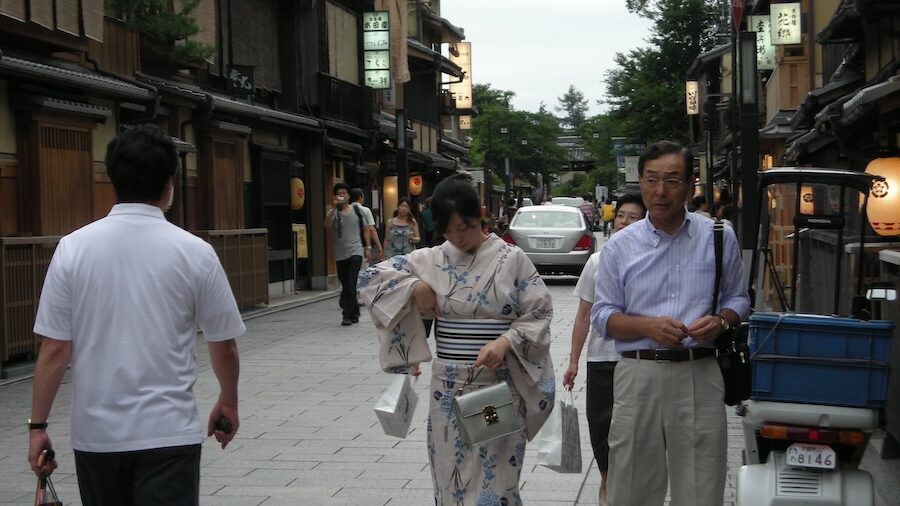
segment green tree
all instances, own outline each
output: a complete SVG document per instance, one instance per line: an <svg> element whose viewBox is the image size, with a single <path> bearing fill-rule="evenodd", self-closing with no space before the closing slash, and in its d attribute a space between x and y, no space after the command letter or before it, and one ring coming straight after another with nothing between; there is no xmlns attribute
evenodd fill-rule
<svg viewBox="0 0 900 506"><path fill-rule="evenodd" d="M712 47L718 18L717 2L713 0L628 0L627 5L631 11L653 20L654 26L649 39L650 46L616 54L616 68L608 72L606 81L611 117L621 123L626 136L650 141L665 138L686 141L686 118L683 85L688 67L700 53Z"/></svg>
<svg viewBox="0 0 900 506"><path fill-rule="evenodd" d="M473 104L479 113L473 120L471 135L470 155L474 165L489 165L494 173L501 174L504 168L505 159L509 159L511 171L520 177L536 183L538 173L546 179L552 174L556 174L564 161L565 153L555 142L561 131L557 119L544 109L536 113L515 110L508 104L515 95L513 91L493 89L488 83L473 85ZM503 128L507 133L500 133Z"/></svg>
<svg viewBox="0 0 900 506"><path fill-rule="evenodd" d="M572 129L579 129L585 121L588 108L588 104L582 92L570 84L567 92L562 96L557 98L559 105L555 108L559 112L564 112L565 116L562 118L562 122Z"/></svg>
<svg viewBox="0 0 900 506"><path fill-rule="evenodd" d="M141 51L152 60L180 66L187 66L201 62L215 53L215 47L189 39L199 33L200 29L192 14L201 0L180 0L180 8L176 9L176 3L172 0L106 0L107 12L114 13L126 21L126 28L141 34Z"/></svg>

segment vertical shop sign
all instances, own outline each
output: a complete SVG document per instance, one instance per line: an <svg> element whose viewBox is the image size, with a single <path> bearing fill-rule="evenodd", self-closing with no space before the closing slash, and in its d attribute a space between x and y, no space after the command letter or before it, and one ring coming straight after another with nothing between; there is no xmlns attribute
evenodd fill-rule
<svg viewBox="0 0 900 506"><path fill-rule="evenodd" d="M764 15L758 16L749 16L749 25L751 30L755 32L757 37L756 49L757 53L757 70L775 70L775 47L771 41L771 27L770 16Z"/></svg>
<svg viewBox="0 0 900 506"><path fill-rule="evenodd" d="M781 3L779 4L771 4L770 9L770 15L771 43L774 45L780 45L799 44L802 42L801 33L801 3Z"/></svg>
<svg viewBox="0 0 900 506"><path fill-rule="evenodd" d="M471 42L459 42L456 44L457 54L450 53L449 59L463 70L463 77L461 81L457 83L450 83L449 88L454 100L455 109L460 110L471 110L472 106L471 52ZM459 117L459 129L466 130L471 128L471 116L467 115L463 115Z"/></svg>
<svg viewBox="0 0 900 506"><path fill-rule="evenodd" d="M362 56L364 76L364 85L377 90L386 90L391 88L391 61L390 24L388 11L369 11L363 13L362 20L363 41Z"/></svg>

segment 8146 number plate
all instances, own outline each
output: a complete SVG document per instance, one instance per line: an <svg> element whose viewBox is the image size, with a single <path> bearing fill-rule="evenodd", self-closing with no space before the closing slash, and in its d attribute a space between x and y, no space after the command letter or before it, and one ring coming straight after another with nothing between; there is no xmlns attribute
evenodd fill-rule
<svg viewBox="0 0 900 506"><path fill-rule="evenodd" d="M786 464L793 467L801 467L825 469L834 469L836 466L836 456L834 450L830 447L826 445L806 444L801 444L797 443L790 446L786 452Z"/></svg>

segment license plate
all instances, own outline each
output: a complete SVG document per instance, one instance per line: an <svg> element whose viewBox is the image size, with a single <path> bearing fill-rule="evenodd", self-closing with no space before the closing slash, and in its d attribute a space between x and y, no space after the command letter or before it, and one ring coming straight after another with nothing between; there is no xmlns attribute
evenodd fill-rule
<svg viewBox="0 0 900 506"><path fill-rule="evenodd" d="M537 239L537 248L544 249L552 249L556 248L556 239Z"/></svg>
<svg viewBox="0 0 900 506"><path fill-rule="evenodd" d="M788 466L827 469L834 469L836 466L836 458L834 450L827 445L803 444L792 444L787 450L786 455L786 462Z"/></svg>

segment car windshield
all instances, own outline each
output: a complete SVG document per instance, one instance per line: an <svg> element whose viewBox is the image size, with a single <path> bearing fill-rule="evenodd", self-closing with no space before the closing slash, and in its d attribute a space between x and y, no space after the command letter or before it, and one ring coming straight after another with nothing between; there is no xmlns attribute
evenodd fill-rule
<svg viewBox="0 0 900 506"><path fill-rule="evenodd" d="M579 215L576 213L561 211L528 211L517 214L513 221L511 226L523 228L581 228L582 224Z"/></svg>

